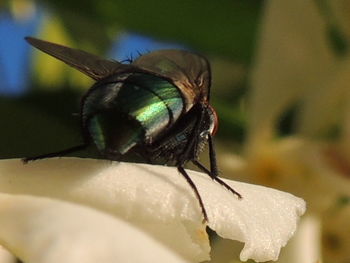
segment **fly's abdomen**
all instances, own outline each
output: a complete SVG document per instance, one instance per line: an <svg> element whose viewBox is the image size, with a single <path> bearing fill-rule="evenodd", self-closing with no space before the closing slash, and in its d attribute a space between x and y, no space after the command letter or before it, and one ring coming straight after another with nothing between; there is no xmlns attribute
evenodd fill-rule
<svg viewBox="0 0 350 263"><path fill-rule="evenodd" d="M89 132L93 140L100 151L110 155L122 155L126 153L137 144L151 144L160 134L168 129L178 119L182 112L184 107L183 100L179 90L171 83L165 79L153 75L140 73L133 73L121 82L110 83L102 87L97 88L94 95L92 91L89 97L86 98L86 104L95 105L94 113L90 115L88 127ZM96 106L93 97L98 97L100 102L104 93L103 89L109 90L108 95L113 94L109 91L114 90L114 97L108 96L106 91L104 101L106 102Z"/></svg>
<svg viewBox="0 0 350 263"><path fill-rule="evenodd" d="M180 116L184 108L183 101L180 91L172 84L168 81L162 78L156 76L143 74L134 74L127 79L124 87L119 97L120 99L120 104L124 112L128 114L139 122L140 122L145 131L145 136L146 143L150 143L163 131L174 123Z"/></svg>

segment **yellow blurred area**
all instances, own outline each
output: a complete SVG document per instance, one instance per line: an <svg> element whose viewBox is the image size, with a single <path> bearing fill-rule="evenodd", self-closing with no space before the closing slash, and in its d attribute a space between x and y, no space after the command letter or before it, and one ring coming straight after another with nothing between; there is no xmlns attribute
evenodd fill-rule
<svg viewBox="0 0 350 263"><path fill-rule="evenodd" d="M44 87L50 90L56 90L66 86L69 86L79 88L86 90L92 85L92 80L80 72L68 66L62 62L40 51L33 49L33 76L40 87ZM55 16L47 16L37 37L41 39L56 43L73 48L78 48L77 46L70 37L59 18Z"/></svg>
<svg viewBox="0 0 350 263"><path fill-rule="evenodd" d="M9 4L12 15L19 21L24 21L30 18L35 13L36 7L35 3L33 1L29 0L11 0Z"/></svg>

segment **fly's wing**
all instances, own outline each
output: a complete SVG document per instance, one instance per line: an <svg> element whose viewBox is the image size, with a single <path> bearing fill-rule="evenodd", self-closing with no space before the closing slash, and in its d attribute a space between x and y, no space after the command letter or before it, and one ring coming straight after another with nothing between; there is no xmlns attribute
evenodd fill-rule
<svg viewBox="0 0 350 263"><path fill-rule="evenodd" d="M132 65L149 72L169 79L179 88L186 101L186 111L192 108L193 105L200 101L209 101L209 92L211 81L211 77L210 66L207 60L203 57L194 53L182 50L160 50L143 55L134 61Z"/></svg>
<svg viewBox="0 0 350 263"><path fill-rule="evenodd" d="M67 47L57 44L45 41L30 37L24 38L33 46L42 51L62 61L72 67L77 69L95 80L101 79L114 73L119 73L129 68L131 66L122 64L116 61L107 60L81 50L71 48Z"/></svg>

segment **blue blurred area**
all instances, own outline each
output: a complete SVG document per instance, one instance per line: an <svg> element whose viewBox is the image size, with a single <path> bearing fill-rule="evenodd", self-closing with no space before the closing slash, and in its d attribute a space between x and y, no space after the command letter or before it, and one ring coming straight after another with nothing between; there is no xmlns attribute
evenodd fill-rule
<svg viewBox="0 0 350 263"><path fill-rule="evenodd" d="M168 42L163 42L155 40L149 37L137 34L131 33L123 33L118 36L117 41L113 45L109 53L109 57L113 58L116 60L121 61L129 59L135 59L141 54L147 53L155 50L164 49L189 49L184 46L179 44Z"/></svg>
<svg viewBox="0 0 350 263"><path fill-rule="evenodd" d="M8 12L3 11L0 15L0 34L1 38L0 45L0 95L15 96L22 94L27 90L29 78L29 56L31 47L25 42L24 37L30 35L35 35L38 28L42 20L42 12L39 8L32 17L25 20L26 21L17 20Z"/></svg>
<svg viewBox="0 0 350 263"><path fill-rule="evenodd" d="M23 94L27 91L28 87L30 68L31 64L29 60L32 48L24 39L25 36L35 36L41 25L47 17L42 9L38 8L31 18L24 20L17 20L8 12L3 11L0 15L0 34L1 38L0 45L0 95L7 96L17 96ZM160 49L169 49L173 48L180 49L186 49L186 47L179 44L163 42L158 41L142 35L130 33L121 33L117 38L107 55L107 58L113 58L119 61L136 58L141 54Z"/></svg>

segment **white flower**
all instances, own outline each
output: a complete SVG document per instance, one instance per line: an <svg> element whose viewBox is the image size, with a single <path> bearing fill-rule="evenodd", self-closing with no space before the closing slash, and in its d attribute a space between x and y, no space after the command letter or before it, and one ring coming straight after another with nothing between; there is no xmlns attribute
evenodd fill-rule
<svg viewBox="0 0 350 263"><path fill-rule="evenodd" d="M137 258L146 247L151 255L168 256L171 260L157 260L161 262L198 262L209 259L210 246L198 201L186 181L174 168L153 165L122 163L98 160L71 158L43 160L24 165L18 160L0 160L0 214L0 239L2 244L26 262L53 262L59 256L62 262L82 262L76 259L81 254L98 262L149 262L115 258L119 247L128 252L122 255ZM257 261L276 260L280 250L295 231L298 219L305 211L305 201L286 193L260 186L224 180L244 197L240 200L207 176L197 172L188 171L199 190L208 214L209 221L208 226L222 237L237 240L245 243L241 256L241 260L253 259ZM120 233L122 237L118 242L116 233ZM44 240L50 240L50 250ZM126 240L132 241L129 246Z"/></svg>

